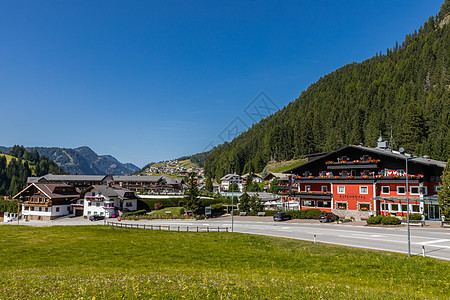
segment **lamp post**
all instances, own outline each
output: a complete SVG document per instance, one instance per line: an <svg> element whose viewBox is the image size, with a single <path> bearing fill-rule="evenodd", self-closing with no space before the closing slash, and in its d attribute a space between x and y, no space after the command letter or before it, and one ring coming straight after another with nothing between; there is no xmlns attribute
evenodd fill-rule
<svg viewBox="0 0 450 300"><path fill-rule="evenodd" d="M231 209L232 220L231 225L232 223L231 230L233 233L234 231L234 187L232 182L231 184L232 200L232 211ZM233 175L232 179L234 177ZM231 180L230 181L231 183Z"/></svg>
<svg viewBox="0 0 450 300"><path fill-rule="evenodd" d="M407 225L408 245L408 257L412 256L411 255L410 242L410 234L409 209L409 191L408 172L408 155L403 151L405 151L403 147L402 146L399 150L400 153L405 156L406 162L406 192L407 212Z"/></svg>

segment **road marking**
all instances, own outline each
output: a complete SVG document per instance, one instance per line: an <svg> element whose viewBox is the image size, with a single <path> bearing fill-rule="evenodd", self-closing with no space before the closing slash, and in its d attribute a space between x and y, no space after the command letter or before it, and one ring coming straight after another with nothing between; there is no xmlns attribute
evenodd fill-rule
<svg viewBox="0 0 450 300"><path fill-rule="evenodd" d="M446 242L450 241L450 239L437 239L439 240L435 240L424 242L418 243L416 244L427 245L433 246L431 244Z"/></svg>

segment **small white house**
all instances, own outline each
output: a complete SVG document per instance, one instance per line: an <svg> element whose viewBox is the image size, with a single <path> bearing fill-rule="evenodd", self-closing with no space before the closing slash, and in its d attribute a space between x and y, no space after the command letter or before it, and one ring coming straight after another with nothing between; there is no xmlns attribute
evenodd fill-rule
<svg viewBox="0 0 450 300"><path fill-rule="evenodd" d="M118 216L119 213L133 211L137 210L137 199L133 191L116 186L106 185L93 185L82 192L80 201L73 205L75 210L83 211L83 216L88 217L94 215L98 215L108 217ZM82 213L74 213L77 215Z"/></svg>
<svg viewBox="0 0 450 300"><path fill-rule="evenodd" d="M242 191L243 183L244 181L240 175L233 173L235 174L228 174L221 178L221 190L224 191L229 191L231 184L235 183L239 186L239 190ZM237 192L239 191L234 191Z"/></svg>

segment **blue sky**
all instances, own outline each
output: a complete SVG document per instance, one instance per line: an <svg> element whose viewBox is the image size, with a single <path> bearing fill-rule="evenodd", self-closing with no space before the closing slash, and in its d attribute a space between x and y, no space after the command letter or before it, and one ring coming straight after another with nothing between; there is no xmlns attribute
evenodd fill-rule
<svg viewBox="0 0 450 300"><path fill-rule="evenodd" d="M233 136L233 124L239 124L239 130L255 121L243 110L249 105L257 105L262 91L274 106L281 108L298 97L302 91L321 77L346 64L365 60L403 40L405 35L419 28L430 16L438 13L443 0L403 1L142 1L20 1L0 1L0 80L1 124L0 145L76 147L87 145L99 154L110 154L123 162L131 162L141 167L147 163L200 152Z"/></svg>

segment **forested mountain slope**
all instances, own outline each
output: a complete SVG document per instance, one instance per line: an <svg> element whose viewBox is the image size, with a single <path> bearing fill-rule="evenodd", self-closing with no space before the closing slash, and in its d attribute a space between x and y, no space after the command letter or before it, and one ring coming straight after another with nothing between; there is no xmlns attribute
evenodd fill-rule
<svg viewBox="0 0 450 300"><path fill-rule="evenodd" d="M11 197L15 195L24 188L27 181L27 177L32 176L41 176L49 173L56 174L68 174L63 170L54 162L47 157L39 154L36 150L29 152L22 146L17 145L8 151L9 156L0 153L0 196L7 195Z"/></svg>
<svg viewBox="0 0 450 300"><path fill-rule="evenodd" d="M450 0L445 0L438 15L429 19L418 31L406 36L404 42L363 62L349 64L320 79L301 93L300 97L276 113L264 119L230 142L217 146L209 155L205 164L205 171L207 176L219 178L232 170L241 174L251 171L261 171L269 160L287 160L311 153L333 150L345 145L362 143L368 146L375 146L380 133L388 139L392 132L395 143L394 148L403 147L409 152L419 155L428 155L435 159L446 161L450 156L450 27L449 22Z"/></svg>

